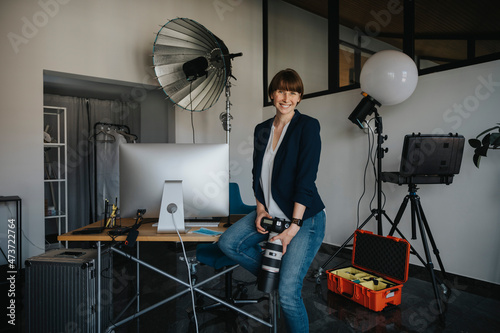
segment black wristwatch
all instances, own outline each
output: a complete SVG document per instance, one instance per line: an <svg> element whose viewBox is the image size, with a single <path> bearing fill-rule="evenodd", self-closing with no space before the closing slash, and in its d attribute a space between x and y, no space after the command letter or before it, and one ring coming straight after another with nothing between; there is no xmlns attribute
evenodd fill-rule
<svg viewBox="0 0 500 333"><path fill-rule="evenodd" d="M303 220L302 219L292 218L292 219L291 223L294 224L295 224L300 227L302 226L303 222Z"/></svg>

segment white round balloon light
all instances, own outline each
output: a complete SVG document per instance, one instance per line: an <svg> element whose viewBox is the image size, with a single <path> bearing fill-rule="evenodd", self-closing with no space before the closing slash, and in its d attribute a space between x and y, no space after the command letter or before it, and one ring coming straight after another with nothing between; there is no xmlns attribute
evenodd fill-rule
<svg viewBox="0 0 500 333"><path fill-rule="evenodd" d="M394 105L402 102L411 96L415 89L418 81L418 70L413 60L407 55L399 51L391 50L384 50L376 53L367 60L362 69L360 75L360 82L361 90L371 96L382 105Z"/></svg>

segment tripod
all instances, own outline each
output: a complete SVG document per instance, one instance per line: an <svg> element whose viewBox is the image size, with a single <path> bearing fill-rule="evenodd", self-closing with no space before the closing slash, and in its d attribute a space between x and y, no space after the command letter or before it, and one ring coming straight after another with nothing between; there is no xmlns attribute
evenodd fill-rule
<svg viewBox="0 0 500 333"><path fill-rule="evenodd" d="M377 184L377 208L372 210L371 209L371 214L357 229L362 229L371 219L375 217L377 222L377 231L378 235L383 235L382 226L382 219L383 215L392 225L393 223L382 208L382 159L388 150L383 148L382 145L387 136L382 135L383 126L382 123L382 119L374 106L370 113L373 112L375 116L375 122L377 137L377 169L376 167L377 174L376 178ZM316 279L316 283L319 284L321 277L324 273L327 266L349 243L354 237L355 233L353 233L341 246L318 270L314 276Z"/></svg>
<svg viewBox="0 0 500 333"><path fill-rule="evenodd" d="M432 261L427 238L428 237L432 246L434 254L437 259L444 278L447 279L447 275L440 257L439 252L429 226L420 202L420 198L417 194L417 185L410 182L408 185L408 195L406 195L399 209L389 234L391 237L396 230L402 238L406 239L397 228L409 201L411 205L412 240L416 239L416 222L418 222L419 229L426 258L426 263L411 246L412 253L417 255L417 256L427 269L429 271L436 301L439 312L442 316L443 312L441 304L441 299L438 288L437 278L434 272L434 265ZM443 288L445 295L447 292L447 287L440 281L441 287Z"/></svg>

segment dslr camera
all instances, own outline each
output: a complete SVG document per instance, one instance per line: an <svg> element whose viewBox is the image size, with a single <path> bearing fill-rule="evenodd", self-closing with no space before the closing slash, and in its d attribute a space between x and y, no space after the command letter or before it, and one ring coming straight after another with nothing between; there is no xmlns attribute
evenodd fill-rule
<svg viewBox="0 0 500 333"><path fill-rule="evenodd" d="M258 289L269 294L278 287L281 262L283 247L280 240L270 241L270 239L288 229L291 223L282 219L277 218L269 219L264 217L261 221L261 226L267 231L269 231L269 235L268 240L265 245L265 249L262 261L261 269L258 278Z"/></svg>

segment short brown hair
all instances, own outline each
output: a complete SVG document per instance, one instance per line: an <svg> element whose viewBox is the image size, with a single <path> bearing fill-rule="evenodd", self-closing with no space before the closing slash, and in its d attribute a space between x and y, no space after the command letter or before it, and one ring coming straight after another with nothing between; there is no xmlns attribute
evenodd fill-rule
<svg viewBox="0 0 500 333"><path fill-rule="evenodd" d="M288 68L280 71L273 77L269 86L268 91L269 98L272 99L272 95L275 91L279 90L294 91L300 93L300 99L302 99L304 91L304 88L302 80L297 72L292 69Z"/></svg>

